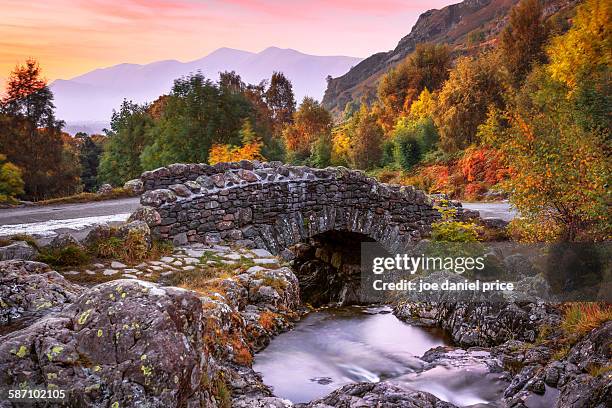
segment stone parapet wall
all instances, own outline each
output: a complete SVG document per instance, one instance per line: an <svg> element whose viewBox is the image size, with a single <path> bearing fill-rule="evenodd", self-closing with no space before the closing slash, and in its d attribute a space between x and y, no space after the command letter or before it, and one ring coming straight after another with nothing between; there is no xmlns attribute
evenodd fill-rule
<svg viewBox="0 0 612 408"><path fill-rule="evenodd" d="M420 238L428 232L430 224L440 216L424 193L409 186L399 186L380 183L361 172L340 167L321 169L314 169L302 166L288 166L278 162L266 163L244 161L236 163L224 163L213 166L198 164L177 164L145 173L141 177L146 191L141 198L142 204L156 209L162 219L152 230L162 238L169 238L181 242L213 242L221 239L266 248L274 253L318 234L333 230L360 233L378 241L390 250L397 250Z"/></svg>

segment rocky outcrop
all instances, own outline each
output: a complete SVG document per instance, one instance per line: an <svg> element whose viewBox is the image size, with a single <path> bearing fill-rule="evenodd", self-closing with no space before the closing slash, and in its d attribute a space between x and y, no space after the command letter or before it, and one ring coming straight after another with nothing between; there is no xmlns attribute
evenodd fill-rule
<svg viewBox="0 0 612 408"><path fill-rule="evenodd" d="M86 290L66 283L67 288L79 289L80 296L63 288L64 278L41 263L11 261L0 263L3 272L0 290L18 287L22 292L31 288L32 292L0 294L11 303L2 305L2 311L13 317L23 310L36 309L52 294L49 304L60 304L64 306L24 328L0 337L0 388L38 387L48 389L58 388L68 390L66 405L78 407L179 406L229 406L231 399L266 398L274 400L271 391L251 368L252 354L267 345L273 335L290 328L300 304L298 281L289 268L254 267L234 277L208 280L200 293L174 287L168 287L133 279L114 280ZM39 283L43 277L50 281L46 286Z"/></svg>
<svg viewBox="0 0 612 408"><path fill-rule="evenodd" d="M41 315L52 310L56 310L66 304L74 301L83 288L69 282L61 275L50 268L45 264L37 262L18 260L0 262L0 325L6 325L18 319L35 315Z"/></svg>
<svg viewBox="0 0 612 408"><path fill-rule="evenodd" d="M6 246L0 247L0 261L13 260L13 259L30 260L35 260L39 253L37 249L33 247L24 241L15 241Z"/></svg>
<svg viewBox="0 0 612 408"><path fill-rule="evenodd" d="M354 407L373 408L383 407L388 408L454 408L455 405L445 402L426 392L412 390L402 384L387 381L378 383L361 383L349 384L335 391L323 398L311 402L307 404L297 404L296 408L350 408Z"/></svg>
<svg viewBox="0 0 612 408"><path fill-rule="evenodd" d="M23 388L19 383L32 387L68 389L68 406L183 406L194 404L204 407L213 400L210 387L202 386L211 375L212 363L206 355L202 322L202 301L192 292L176 288L163 288L141 281L118 280L94 287L79 297L77 301L55 316L42 319L25 329L5 336L0 343L0 385L4 388Z"/></svg>
<svg viewBox="0 0 612 408"><path fill-rule="evenodd" d="M501 302L468 302L464 303L444 302L440 303L402 302L396 305L394 312L398 318L408 321L428 325L438 326L448 331L455 343L464 347L479 346L492 346L501 344L512 339L534 342L538 334L538 328L544 324L558 327L560 320L560 313L553 307L543 303L516 303L499 301Z"/></svg>
<svg viewBox="0 0 612 408"><path fill-rule="evenodd" d="M272 253L280 253L284 249L321 233L334 230L344 230L369 236L390 250L398 249L428 233L430 224L440 216L423 193L411 187L382 184L360 172L343 168L314 169L301 166L285 166L278 162L266 163L243 161L238 163L220 163L214 166L199 164L177 164L143 173L142 178L146 191L140 200L143 205L153 207L161 217L161 223L153 228L153 232L163 238L173 239L183 233L189 242L200 241L214 243L221 239L269 249Z"/></svg>

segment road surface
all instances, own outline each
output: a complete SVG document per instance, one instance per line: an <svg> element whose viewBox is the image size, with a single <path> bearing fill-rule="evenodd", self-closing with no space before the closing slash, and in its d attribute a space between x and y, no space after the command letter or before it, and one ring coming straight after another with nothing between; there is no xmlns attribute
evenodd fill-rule
<svg viewBox="0 0 612 408"><path fill-rule="evenodd" d="M132 213L139 205L139 197L132 197L132 198L73 204L64 204L41 206L22 207L11 209L0 209L0 225L23 224L28 223L43 222L53 220L64 220L89 217L97 217L114 215L122 213Z"/></svg>
<svg viewBox="0 0 612 408"><path fill-rule="evenodd" d="M125 221L129 216L139 205L139 197L86 203L26 207L11 209L0 209L0 236L8 236L18 234L26 234L34 236L44 243L59 233L68 232L74 235L78 239L84 238L91 227L97 224L107 224L111 225Z"/></svg>
<svg viewBox="0 0 612 408"><path fill-rule="evenodd" d="M517 211L508 203L482 203L462 203L462 206L467 209L479 211L481 218L497 218L501 219L505 221L510 221L517 216Z"/></svg>

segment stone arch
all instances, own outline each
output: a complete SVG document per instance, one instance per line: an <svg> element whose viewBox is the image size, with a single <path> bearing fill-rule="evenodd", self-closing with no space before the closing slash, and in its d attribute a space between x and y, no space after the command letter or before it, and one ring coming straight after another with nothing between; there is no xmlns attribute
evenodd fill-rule
<svg viewBox="0 0 612 408"><path fill-rule="evenodd" d="M409 186L387 185L367 176L362 172L339 167L316 169L300 166L288 166L278 162L266 163L244 161L236 163L222 163L212 166L201 164L177 164L144 173L141 178L146 191L141 198L141 204L154 208L159 214L159 222L153 226L153 232L163 238L175 239L180 242L214 242L219 240L232 241L265 248L276 254L288 247L328 231L344 230L365 235L380 243L390 252L399 251L428 232L430 224L439 216L424 193Z"/></svg>

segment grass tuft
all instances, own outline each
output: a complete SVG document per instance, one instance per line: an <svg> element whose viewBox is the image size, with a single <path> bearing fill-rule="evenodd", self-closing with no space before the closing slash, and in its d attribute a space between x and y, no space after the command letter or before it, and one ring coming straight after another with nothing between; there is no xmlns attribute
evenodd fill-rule
<svg viewBox="0 0 612 408"><path fill-rule="evenodd" d="M598 327L606 321L612 320L612 305L592 302L580 302L567 304L564 313L564 319L562 323L562 327L566 334L574 336L581 336L586 334L593 329Z"/></svg>

